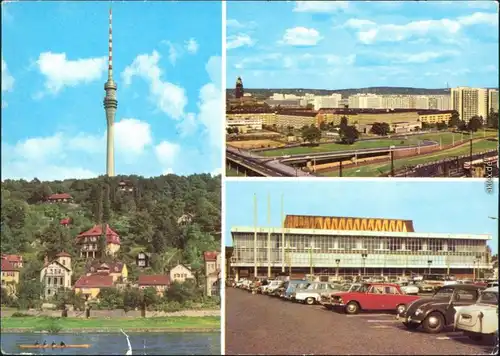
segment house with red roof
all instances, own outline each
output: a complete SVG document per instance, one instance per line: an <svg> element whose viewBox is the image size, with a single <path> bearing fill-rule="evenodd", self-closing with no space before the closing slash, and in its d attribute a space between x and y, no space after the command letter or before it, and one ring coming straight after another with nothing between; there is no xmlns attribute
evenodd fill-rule
<svg viewBox="0 0 500 356"><path fill-rule="evenodd" d="M220 286L221 272L221 253L218 251L204 251L205 273L205 277L206 295L210 296L218 294Z"/></svg>
<svg viewBox="0 0 500 356"><path fill-rule="evenodd" d="M58 194L53 194L47 197L46 201L49 203L70 203L73 201L73 197L69 194L65 193L56 193Z"/></svg>
<svg viewBox="0 0 500 356"><path fill-rule="evenodd" d="M120 261L106 262L94 261L86 266L86 276L95 275L110 275L113 279L113 283L122 283L127 282L128 276L128 270L126 264Z"/></svg>
<svg viewBox="0 0 500 356"><path fill-rule="evenodd" d="M90 275L88 276L83 276L78 279L74 286L75 294L82 294L86 300L93 300L98 299L99 294L102 289L109 288L113 288L113 277L109 275Z"/></svg>
<svg viewBox="0 0 500 356"><path fill-rule="evenodd" d="M60 225L65 226L63 227L68 227L71 223L71 218L67 217L69 218L64 218L60 220Z"/></svg>
<svg viewBox="0 0 500 356"><path fill-rule="evenodd" d="M1 287L6 289L9 294L15 294L15 292L19 283L19 268L16 267L10 262L6 259L2 258L1 260L1 264L0 268L1 272Z"/></svg>
<svg viewBox="0 0 500 356"><path fill-rule="evenodd" d="M98 224L90 229L81 233L76 237L75 241L79 248L81 257L90 258L95 258L103 255L101 250L99 252L100 244L99 239L100 241L101 236L105 236L106 242L106 250L104 254L112 256L116 254L120 248L121 242L118 234L110 228L108 224Z"/></svg>
<svg viewBox="0 0 500 356"><path fill-rule="evenodd" d="M171 283L169 275L140 275L138 279L138 287L141 289L152 288L156 289L158 295L163 297L165 290L167 290Z"/></svg>
<svg viewBox="0 0 500 356"><path fill-rule="evenodd" d="M11 263L14 267L19 268L19 269L23 267L23 258L21 255L9 254L2 254L0 259L4 259Z"/></svg>
<svg viewBox="0 0 500 356"><path fill-rule="evenodd" d="M71 255L64 251L57 254L53 260L50 262L46 256L44 263L44 266L40 272L40 280L44 286L44 290L43 294L46 300L47 299L54 296L58 290L63 288L67 289L71 289L72 271L72 267L71 265L72 259Z"/></svg>

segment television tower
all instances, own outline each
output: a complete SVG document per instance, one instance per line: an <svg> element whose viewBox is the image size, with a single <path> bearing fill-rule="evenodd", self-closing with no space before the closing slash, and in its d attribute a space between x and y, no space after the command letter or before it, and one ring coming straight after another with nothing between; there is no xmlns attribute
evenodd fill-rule
<svg viewBox="0 0 500 356"><path fill-rule="evenodd" d="M107 123L107 147L106 174L109 178L115 176L114 169L114 121L118 103L116 98L117 84L113 81L112 62L112 10L110 7L109 14L109 42L108 73L108 79L104 86L105 92L104 105Z"/></svg>

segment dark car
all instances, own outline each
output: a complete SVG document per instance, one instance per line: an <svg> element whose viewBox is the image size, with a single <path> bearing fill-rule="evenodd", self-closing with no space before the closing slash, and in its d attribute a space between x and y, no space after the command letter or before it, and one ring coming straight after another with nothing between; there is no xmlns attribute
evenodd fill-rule
<svg viewBox="0 0 500 356"><path fill-rule="evenodd" d="M424 331L431 333L438 333L448 326L453 325L456 311L455 307L467 306L474 304L477 300L483 287L467 284L456 284L440 287L431 298L424 298L417 300L408 306L406 310L398 315L398 317L408 329L416 329L421 325Z"/></svg>

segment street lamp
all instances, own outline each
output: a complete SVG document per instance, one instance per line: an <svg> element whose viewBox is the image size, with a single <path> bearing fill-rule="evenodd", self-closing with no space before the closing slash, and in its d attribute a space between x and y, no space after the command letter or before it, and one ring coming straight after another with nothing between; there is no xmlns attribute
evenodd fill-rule
<svg viewBox="0 0 500 356"><path fill-rule="evenodd" d="M335 261L337 266L336 269L336 276L338 279L339 274L339 271L340 259L336 259Z"/></svg>
<svg viewBox="0 0 500 356"><path fill-rule="evenodd" d="M364 253L361 256L363 260L363 276L366 276L366 259L368 255Z"/></svg>
<svg viewBox="0 0 500 356"><path fill-rule="evenodd" d="M428 273L431 274L431 266L433 261L431 260L429 260L427 261L428 265Z"/></svg>

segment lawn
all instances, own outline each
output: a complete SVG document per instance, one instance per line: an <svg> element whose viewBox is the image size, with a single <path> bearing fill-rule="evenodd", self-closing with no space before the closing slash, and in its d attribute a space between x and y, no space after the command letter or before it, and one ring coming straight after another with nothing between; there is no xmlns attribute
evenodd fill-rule
<svg viewBox="0 0 500 356"><path fill-rule="evenodd" d="M191 329L198 331L208 330L212 331L220 328L220 317L208 317L168 317L146 318L109 318L111 319L97 318L86 319L80 318L61 318L39 317L8 317L2 318L1 331L5 332L11 329L34 331L57 329L64 331L89 331L104 330L109 332L118 331L121 329L131 331L141 329L154 330L154 329L175 331L176 330L188 331Z"/></svg>
<svg viewBox="0 0 500 356"><path fill-rule="evenodd" d="M469 145L446 150L427 155L417 156L394 160L394 166L396 170L406 165L416 165L435 161L446 158L469 154L470 150ZM362 166L343 169L342 176L345 177L376 177L383 173L388 173L390 170L390 162L386 162L378 163ZM494 149L497 147L497 142L491 141L484 140L473 143L473 152L476 153ZM326 172L321 176L338 176L339 172L337 171L332 171Z"/></svg>
<svg viewBox="0 0 500 356"><path fill-rule="evenodd" d="M358 141L351 145L347 145L335 143L321 144L315 147L293 147L259 152L258 154L262 156L271 157L287 155L291 155L317 153L339 151L360 149L388 147L392 145L397 146L412 145L417 146L419 140L431 140L439 143L441 137L441 144L445 145L460 141L462 138L462 134L447 132L442 132L440 133L432 133L419 135L409 136L407 140L401 139L384 139L364 141ZM485 135L488 137L496 137L497 133L493 131L479 131L474 134L474 138L480 138ZM465 134L463 136L464 140L469 139L469 135Z"/></svg>

